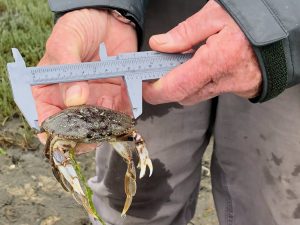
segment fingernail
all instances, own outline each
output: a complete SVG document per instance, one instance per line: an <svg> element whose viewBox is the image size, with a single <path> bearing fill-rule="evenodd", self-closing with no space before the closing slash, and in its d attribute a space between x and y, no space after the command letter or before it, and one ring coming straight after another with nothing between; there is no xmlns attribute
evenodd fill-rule
<svg viewBox="0 0 300 225"><path fill-rule="evenodd" d="M69 106L76 104L79 104L79 101L81 101L82 91L81 87L79 85L76 85L69 87L66 92L66 96L65 103L68 107Z"/></svg>
<svg viewBox="0 0 300 225"><path fill-rule="evenodd" d="M153 36L154 41L158 43L156 44L162 45L170 41L170 38L168 33L164 34L161 34Z"/></svg>

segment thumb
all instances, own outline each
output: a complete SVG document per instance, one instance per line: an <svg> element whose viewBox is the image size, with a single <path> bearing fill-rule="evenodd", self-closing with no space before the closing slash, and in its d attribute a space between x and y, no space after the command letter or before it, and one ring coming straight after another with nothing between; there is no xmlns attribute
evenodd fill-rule
<svg viewBox="0 0 300 225"><path fill-rule="evenodd" d="M60 84L60 89L63 97L64 103L67 107L79 105L86 104L87 101L89 96L89 87L88 82L84 81L82 82L74 82L62 84Z"/></svg>
<svg viewBox="0 0 300 225"><path fill-rule="evenodd" d="M89 87L88 82L84 81L80 82L60 83L59 85L59 89L63 99L64 105L68 107L78 105L85 104L88 98L89 94ZM81 61L80 56L76 54L72 53L68 53L64 51L65 54L61 55L62 54L57 54L56 57L53 57L46 52L46 53L39 63L39 66L42 66L52 64L63 64L68 63L66 64L80 63Z"/></svg>
<svg viewBox="0 0 300 225"><path fill-rule="evenodd" d="M50 37L49 38L46 45L46 50L45 54L39 63L39 66L55 64L74 64L82 62L83 41L78 34L75 29L71 29L69 25L64 22L66 20L60 20L55 26ZM87 81L81 82L60 83L59 88L62 98L64 105L68 107L78 105L85 104L88 98L89 94L89 87Z"/></svg>
<svg viewBox="0 0 300 225"><path fill-rule="evenodd" d="M89 94L89 87L88 82L84 81L80 82L61 83L59 84L59 88L61 95L62 96L64 105L68 107L78 105L85 104L88 98ZM39 63L38 66L42 66L54 64L61 64L68 63L66 64L80 63L81 61L79 55L73 54L64 54L66 55L62 56L59 54L56 55L56 57L53 57L46 52L46 53Z"/></svg>
<svg viewBox="0 0 300 225"><path fill-rule="evenodd" d="M205 40L210 36L220 31L223 27L225 23L224 18L225 11L221 7L219 4L214 1L209 1L201 10L178 25L166 33L152 36L149 41L149 44L151 48L158 51L171 53L178 52L183 52L192 49L196 45Z"/></svg>

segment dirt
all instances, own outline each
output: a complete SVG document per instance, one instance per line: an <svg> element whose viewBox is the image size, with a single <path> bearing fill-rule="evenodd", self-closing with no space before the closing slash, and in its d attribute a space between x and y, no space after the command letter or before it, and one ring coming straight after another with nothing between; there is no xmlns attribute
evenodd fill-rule
<svg viewBox="0 0 300 225"><path fill-rule="evenodd" d="M15 119L6 123L5 127L1 127L0 148L0 225L90 225L85 212L73 199L68 193L64 191L60 185L53 176L50 166L43 155L42 147L36 139L31 143L22 143L22 135L17 134L13 135L20 138L18 146L3 147L10 143L5 142L4 133L11 141L11 133L22 129L19 120ZM210 176L204 171L204 178L201 183L201 189L198 198L197 210L194 218L188 225L218 225L217 221L211 193ZM86 176L90 177L95 175L95 169L94 152L79 156L81 164L81 166ZM204 166L209 167L210 150L205 154L204 161ZM26 145L31 145L29 150L25 150Z"/></svg>

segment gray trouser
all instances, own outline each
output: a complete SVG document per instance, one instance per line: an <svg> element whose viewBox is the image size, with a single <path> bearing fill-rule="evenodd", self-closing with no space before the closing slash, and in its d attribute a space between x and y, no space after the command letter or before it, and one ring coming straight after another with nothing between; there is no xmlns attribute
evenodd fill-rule
<svg viewBox="0 0 300 225"><path fill-rule="evenodd" d="M218 101L209 101L190 107L183 107L173 104L157 106L144 105L144 113L138 122L138 129L145 139L154 165L154 172L151 178L146 177L137 181L138 190L131 207L125 220L120 217L120 212L123 206L125 196L123 186L126 167L121 158L107 146L102 146L102 149L97 151L97 176L90 180L90 184L95 194L96 208L107 222L114 225L186 225L194 215L201 174L201 160L211 134L210 129L213 122L214 148L212 163L212 174L213 192L220 225L300 225L300 119L300 86L296 86L275 99L263 104L253 104L246 100L232 95L219 96Z"/></svg>

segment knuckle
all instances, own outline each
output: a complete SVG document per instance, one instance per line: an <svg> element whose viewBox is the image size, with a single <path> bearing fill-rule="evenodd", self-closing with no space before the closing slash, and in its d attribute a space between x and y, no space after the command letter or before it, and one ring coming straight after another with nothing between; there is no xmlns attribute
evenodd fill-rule
<svg viewBox="0 0 300 225"><path fill-rule="evenodd" d="M190 26L190 22L189 24L188 20L186 20L182 22L177 25L176 30L177 31L176 34L179 38L181 40L185 41L191 49L193 47L193 43L190 37L191 37Z"/></svg>
<svg viewBox="0 0 300 225"><path fill-rule="evenodd" d="M219 67L218 66L220 62L219 57L219 52L214 50L211 44L209 43L205 43L207 44L201 46L196 53L197 59L198 60L200 64L204 64L206 66L205 68L209 70L214 70ZM203 70L203 68L199 68L199 70ZM208 41L210 42L212 40ZM211 38L213 38L212 36Z"/></svg>
<svg viewBox="0 0 300 225"><path fill-rule="evenodd" d="M232 38L232 43L235 43L232 46L233 51L238 52L242 49L244 49L248 47L250 45L249 42L243 32L237 28L228 28L231 30L229 32L230 36L231 40Z"/></svg>
<svg viewBox="0 0 300 225"><path fill-rule="evenodd" d="M235 41L237 44L238 49L236 50L240 50L239 49L247 47L249 45L248 41L245 36L242 32L236 32L235 35Z"/></svg>
<svg viewBox="0 0 300 225"><path fill-rule="evenodd" d="M63 49L60 47L62 43L60 39L56 36L50 36L46 43L45 51L45 55L46 55L52 59L54 59L59 58L63 51L58 51L59 49Z"/></svg>
<svg viewBox="0 0 300 225"><path fill-rule="evenodd" d="M210 48L216 41L216 35L213 35L209 36L206 40L205 45L206 43L206 46Z"/></svg>
<svg viewBox="0 0 300 225"><path fill-rule="evenodd" d="M187 25L188 27L187 22L186 20L182 22L177 25L177 31L180 36L184 38L187 36L188 36Z"/></svg>
<svg viewBox="0 0 300 225"><path fill-rule="evenodd" d="M56 47L59 42L60 41L56 39L58 38L54 38L56 37L52 35L53 36L50 36L46 43L46 51L49 55L50 54L54 51L55 51Z"/></svg>
<svg viewBox="0 0 300 225"><path fill-rule="evenodd" d="M208 3L210 6L216 9L222 9L221 5L217 3L217 2L213 0L209 0Z"/></svg>

